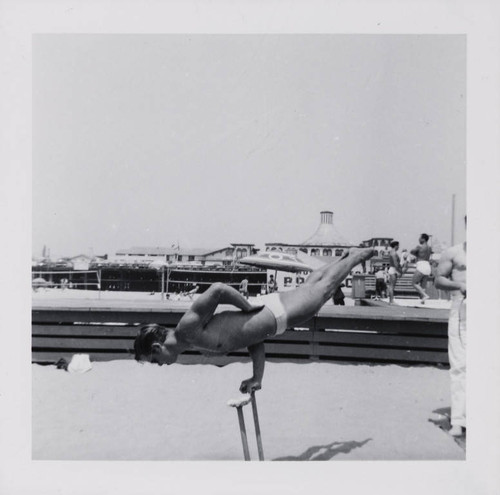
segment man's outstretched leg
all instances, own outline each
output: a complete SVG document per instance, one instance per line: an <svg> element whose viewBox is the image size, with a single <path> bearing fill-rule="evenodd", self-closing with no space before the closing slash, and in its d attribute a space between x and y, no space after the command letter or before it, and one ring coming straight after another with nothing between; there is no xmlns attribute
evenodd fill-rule
<svg viewBox="0 0 500 495"><path fill-rule="evenodd" d="M420 299L424 302L428 299L429 299L429 295L425 292L424 288L427 281L427 276L416 270L414 274L413 273L412 284L415 289L416 289L419 294Z"/></svg>
<svg viewBox="0 0 500 495"><path fill-rule="evenodd" d="M370 258L374 255L374 251L371 247L366 249L351 249L348 256L338 261L332 263L312 273L306 283L295 290L287 292L280 293L280 298L286 314L287 324L291 328L313 317L319 310L332 296L344 280L354 267Z"/></svg>

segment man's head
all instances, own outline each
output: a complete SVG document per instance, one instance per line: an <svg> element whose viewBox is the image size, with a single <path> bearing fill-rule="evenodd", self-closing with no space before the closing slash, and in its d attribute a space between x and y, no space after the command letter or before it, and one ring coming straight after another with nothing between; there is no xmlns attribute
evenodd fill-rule
<svg viewBox="0 0 500 495"><path fill-rule="evenodd" d="M397 241L392 241L390 244L390 246L391 248L396 250L399 249L399 242Z"/></svg>
<svg viewBox="0 0 500 495"><path fill-rule="evenodd" d="M419 241L420 244L428 243L429 237L426 233L422 233L420 236Z"/></svg>
<svg viewBox="0 0 500 495"><path fill-rule="evenodd" d="M174 331L156 324L142 325L137 335L134 343L135 359L138 361L147 361L161 365L174 363L177 359L178 353L177 346L177 342Z"/></svg>

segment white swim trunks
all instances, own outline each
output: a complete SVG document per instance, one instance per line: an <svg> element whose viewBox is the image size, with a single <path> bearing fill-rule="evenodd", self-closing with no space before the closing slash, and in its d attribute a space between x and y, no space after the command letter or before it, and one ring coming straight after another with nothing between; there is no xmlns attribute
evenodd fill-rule
<svg viewBox="0 0 500 495"><path fill-rule="evenodd" d="M396 275L397 273L396 268L391 266L390 268L389 266L388 274L391 275Z"/></svg>
<svg viewBox="0 0 500 495"><path fill-rule="evenodd" d="M431 267L429 262L424 260L423 260L416 262L416 270L420 272L422 275L426 276L430 276L431 274Z"/></svg>
<svg viewBox="0 0 500 495"><path fill-rule="evenodd" d="M287 327L286 314L284 307L280 299L279 293L272 293L261 297L259 300L263 304L272 312L276 320L276 336L284 333Z"/></svg>

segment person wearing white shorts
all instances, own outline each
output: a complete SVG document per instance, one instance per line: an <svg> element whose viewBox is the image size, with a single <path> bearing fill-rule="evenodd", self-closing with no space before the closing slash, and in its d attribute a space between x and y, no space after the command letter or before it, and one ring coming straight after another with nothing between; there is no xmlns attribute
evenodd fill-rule
<svg viewBox="0 0 500 495"><path fill-rule="evenodd" d="M432 249L428 244L429 236L423 232L420 237L418 246L411 250L411 254L417 258L416 269L413 276L412 283L413 286L417 291L423 305L427 299L429 299L429 295L425 291L425 289L428 278L431 274L430 258L432 253Z"/></svg>
<svg viewBox="0 0 500 495"><path fill-rule="evenodd" d="M390 244L391 249L389 255L388 285L389 303L392 304L394 303L394 294L398 276L401 277L403 273L403 269L401 265L399 254L397 252L399 248L399 241L392 241Z"/></svg>

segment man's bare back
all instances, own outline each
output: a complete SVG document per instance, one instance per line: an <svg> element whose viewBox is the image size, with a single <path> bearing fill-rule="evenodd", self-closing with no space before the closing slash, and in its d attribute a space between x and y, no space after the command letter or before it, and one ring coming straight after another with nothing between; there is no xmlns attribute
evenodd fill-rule
<svg viewBox="0 0 500 495"><path fill-rule="evenodd" d="M419 243L415 248L411 250L411 254L416 257L416 268L412 278L412 284L419 294L423 305L430 296L425 292L425 288L428 278L432 274L431 266L429 262L432 254L432 248L428 245L429 237L426 233L422 233L419 239Z"/></svg>
<svg viewBox="0 0 500 495"><path fill-rule="evenodd" d="M411 250L411 254L415 256L417 262L420 261L429 261L431 257L432 253L432 248L427 244L423 245L419 245L415 247L415 248Z"/></svg>

